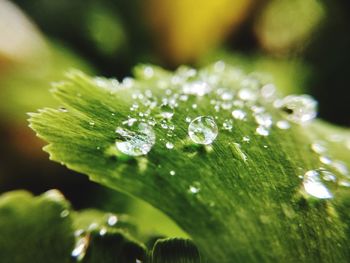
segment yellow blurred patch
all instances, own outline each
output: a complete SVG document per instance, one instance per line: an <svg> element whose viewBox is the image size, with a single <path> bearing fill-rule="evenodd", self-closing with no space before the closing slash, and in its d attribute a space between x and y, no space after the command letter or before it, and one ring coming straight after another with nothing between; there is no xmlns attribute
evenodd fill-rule
<svg viewBox="0 0 350 263"><path fill-rule="evenodd" d="M246 16L253 2L252 0L156 0L148 0L146 10L148 19L155 34L158 47L165 57L174 65L192 62L205 53L218 45L225 37L230 32L236 29Z"/></svg>

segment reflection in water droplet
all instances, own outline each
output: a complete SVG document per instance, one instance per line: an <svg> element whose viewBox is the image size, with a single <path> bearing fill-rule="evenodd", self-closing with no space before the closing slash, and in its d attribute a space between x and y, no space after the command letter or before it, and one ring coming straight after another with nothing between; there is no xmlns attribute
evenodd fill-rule
<svg viewBox="0 0 350 263"><path fill-rule="evenodd" d="M82 261L85 255L90 242L90 235L86 233L83 231L77 231L76 234L76 240L74 248L72 252L71 251L71 256L77 261Z"/></svg>
<svg viewBox="0 0 350 263"><path fill-rule="evenodd" d="M209 116L200 116L196 118L189 124L188 131L188 133L191 140L198 144L202 144L207 145L212 143L216 138L218 134L218 128L213 118Z"/></svg>
<svg viewBox="0 0 350 263"><path fill-rule="evenodd" d="M308 194L316 198L323 199L328 199L333 198L333 195L329 190L322 182L319 176L320 176L318 172L314 170L309 170L311 171L306 172L304 176L303 183L304 188L307 194Z"/></svg>
<svg viewBox="0 0 350 263"><path fill-rule="evenodd" d="M151 126L145 123L139 123L136 131L132 131L124 129L120 127L116 128L116 133L121 136L122 141L118 140L116 142L116 146L118 150L125 154L132 156L138 156L147 154L152 148L155 142L155 134Z"/></svg>
<svg viewBox="0 0 350 263"><path fill-rule="evenodd" d="M281 101L281 103L280 108L286 113L286 117L290 120L297 123L302 124L303 124L307 123L311 121L316 117L317 113L317 101L312 98L311 96L305 95L290 95L286 97Z"/></svg>

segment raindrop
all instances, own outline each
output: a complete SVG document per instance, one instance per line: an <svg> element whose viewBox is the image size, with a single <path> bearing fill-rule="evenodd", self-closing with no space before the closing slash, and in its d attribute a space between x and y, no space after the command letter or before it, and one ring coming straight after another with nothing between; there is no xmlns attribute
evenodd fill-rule
<svg viewBox="0 0 350 263"><path fill-rule="evenodd" d="M209 116L200 116L191 121L188 128L188 133L191 140L198 144L202 144L207 145L212 143L216 138L218 134L218 128L213 118Z"/></svg>
<svg viewBox="0 0 350 263"><path fill-rule="evenodd" d="M241 88L238 93L238 96L241 100L246 101L253 101L257 100L258 95L257 92L249 88Z"/></svg>
<svg viewBox="0 0 350 263"><path fill-rule="evenodd" d="M277 121L276 126L280 129L285 130L290 128L291 127L289 122L285 120L279 120L281 121Z"/></svg>
<svg viewBox="0 0 350 263"><path fill-rule="evenodd" d="M189 190L188 188L189 193L194 194L195 194L199 193L200 189L200 183L198 182L194 182L193 184L189 186Z"/></svg>
<svg viewBox="0 0 350 263"><path fill-rule="evenodd" d="M169 142L166 143L166 148L169 149L173 149L174 147L173 143Z"/></svg>
<svg viewBox="0 0 350 263"><path fill-rule="evenodd" d="M118 221L118 217L115 215L110 215L107 220L108 225L110 226L114 226Z"/></svg>
<svg viewBox="0 0 350 263"><path fill-rule="evenodd" d="M64 210L60 213L60 217L63 218L67 217L69 214L69 210L66 209Z"/></svg>
<svg viewBox="0 0 350 263"><path fill-rule="evenodd" d="M246 116L246 114L243 110L237 109L235 110L233 110L232 113L233 118L240 120L244 120Z"/></svg>
<svg viewBox="0 0 350 263"><path fill-rule="evenodd" d="M226 130L231 131L233 127L232 120L226 119L225 121L224 119L223 125L223 129Z"/></svg>
<svg viewBox="0 0 350 263"><path fill-rule="evenodd" d="M118 150L127 155L134 156L138 156L147 154L152 148L155 143L155 139L156 137L152 127L145 123L139 123L137 126L137 131L131 131L118 127L115 132L120 136L122 141L118 140L116 142L116 146Z"/></svg>
<svg viewBox="0 0 350 263"><path fill-rule="evenodd" d="M89 123L90 126L94 126L95 124L95 122L91 121Z"/></svg>
<svg viewBox="0 0 350 263"><path fill-rule="evenodd" d="M90 235L85 233L84 231L78 231L80 232L76 232L76 240L74 248L71 253L71 256L77 261L82 261L85 255L90 242Z"/></svg>
<svg viewBox="0 0 350 263"><path fill-rule="evenodd" d="M311 150L316 153L321 154L326 152L327 150L327 148L325 147L323 142L315 142L311 144Z"/></svg>
<svg viewBox="0 0 350 263"><path fill-rule="evenodd" d="M267 128L271 127L272 123L272 118L269 114L263 113L259 114L257 114L255 115L255 119L258 125L259 123L259 125Z"/></svg>
<svg viewBox="0 0 350 263"><path fill-rule="evenodd" d="M174 109L171 105L167 104L162 104L160 107L161 112L161 116L166 119L171 119L173 117L174 113Z"/></svg>
<svg viewBox="0 0 350 263"><path fill-rule="evenodd" d="M242 139L243 142L249 142L250 140L249 136L244 136Z"/></svg>
<svg viewBox="0 0 350 263"><path fill-rule="evenodd" d="M103 236L107 233L107 229L104 227L100 229L99 234L101 236Z"/></svg>
<svg viewBox="0 0 350 263"><path fill-rule="evenodd" d="M311 121L316 117L317 113L317 101L312 98L311 96L305 95L290 95L286 97L281 101L281 103L280 108L286 113L286 117L290 120L297 123L303 124L307 123Z"/></svg>
<svg viewBox="0 0 350 263"><path fill-rule="evenodd" d="M344 162L337 160L335 160L332 164L332 165L338 172L344 176L348 176L349 175L349 171L347 166Z"/></svg>
<svg viewBox="0 0 350 263"><path fill-rule="evenodd" d="M170 173L171 176L173 176L177 173L173 170L171 170Z"/></svg>
<svg viewBox="0 0 350 263"><path fill-rule="evenodd" d="M269 131L266 127L262 126L258 126L256 129L256 133L262 136L267 136L269 135Z"/></svg>
<svg viewBox="0 0 350 263"><path fill-rule="evenodd" d="M317 171L313 170L309 170L311 171L306 172L304 176L303 183L304 188L307 194L319 199L328 199L333 198L333 195L329 190L322 182Z"/></svg>
<svg viewBox="0 0 350 263"><path fill-rule="evenodd" d="M330 157L326 156L320 156L319 159L321 163L328 165L332 164L332 159L331 161Z"/></svg>
<svg viewBox="0 0 350 263"><path fill-rule="evenodd" d="M190 117L186 117L185 121L188 123L192 122L191 121L191 118Z"/></svg>
<svg viewBox="0 0 350 263"><path fill-rule="evenodd" d="M201 81L193 81L195 82L187 83L183 86L183 92L186 94L190 95L203 96L207 94L211 91L211 87L205 82Z"/></svg>

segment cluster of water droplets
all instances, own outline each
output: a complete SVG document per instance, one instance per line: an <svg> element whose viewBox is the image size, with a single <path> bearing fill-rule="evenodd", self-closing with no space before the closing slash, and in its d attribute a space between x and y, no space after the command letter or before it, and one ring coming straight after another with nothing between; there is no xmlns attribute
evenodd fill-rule
<svg viewBox="0 0 350 263"><path fill-rule="evenodd" d="M268 75L257 73L246 74L240 69L228 65L220 61L204 69L198 71L192 68L182 67L176 70L174 74L166 73L150 66L144 66L142 70L138 70L138 78L151 81L152 89L141 81L127 77L121 81L98 78L94 79L96 85L104 89L114 90L124 88L130 91L131 101L128 116L116 128L116 149L122 153L131 156L139 156L148 154L156 144L169 151L173 151L186 140L186 138L178 138L177 129L183 129L174 124L181 122L187 126L187 139L189 143L203 145L209 150L215 147L215 140L220 137L220 132L231 133L246 122L257 124L253 131L239 138L233 138L233 144L234 152L245 162L248 158L240 144L249 144L253 135L262 140L274 132L287 130L296 125L307 125L314 120L317 114L317 103L310 95L291 95L284 97L280 97L272 80ZM311 145L311 150L318 155L321 166L307 172L302 176L302 185L306 193L313 197L327 199L333 197L333 185L350 187L349 173L345 164L338 160L333 160L327 153L327 149L323 143L316 142ZM195 194L199 191L200 187L189 185L189 193ZM177 171L171 170L169 174L174 177ZM165 136L155 137L159 132L163 132Z"/></svg>
<svg viewBox="0 0 350 263"><path fill-rule="evenodd" d="M207 145L212 144L219 135L219 130L230 132L242 123L252 118L256 123L255 135L266 137L270 135L271 129L274 126L283 131L291 127L290 122L301 124L306 124L316 117L316 101L306 95L291 95L284 98L278 97L276 88L269 77L259 73L245 74L242 70L227 65L220 61L209 67L199 72L193 68L181 67L172 75L163 75L157 79L157 69L146 65L139 74L141 78L154 80L154 85L158 86L157 90L147 89L135 80L127 77L118 85L123 88L132 89L131 96L130 115L116 129L117 138L116 146L119 151L130 156L138 156L148 154L157 141L153 130L156 126L163 130L168 139L159 139L166 148L170 150L176 148L175 131L176 127L171 119L177 116L179 107L186 107L181 109L181 113L189 112L183 121L188 124L188 137L193 143ZM108 80L101 78L95 78L96 84L102 88L113 87L118 84L115 80ZM272 107L280 109L281 114L280 119L274 120L268 109ZM204 103L206 108L202 108Z"/></svg>

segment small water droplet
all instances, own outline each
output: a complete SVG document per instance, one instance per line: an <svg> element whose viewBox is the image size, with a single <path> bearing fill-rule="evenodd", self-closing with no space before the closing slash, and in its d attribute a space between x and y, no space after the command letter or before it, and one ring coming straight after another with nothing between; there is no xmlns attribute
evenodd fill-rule
<svg viewBox="0 0 350 263"><path fill-rule="evenodd" d="M191 121L191 118L190 117L186 117L185 121L188 123L192 122Z"/></svg>
<svg viewBox="0 0 350 263"><path fill-rule="evenodd" d="M241 88L238 93L238 96L241 100L246 101L256 101L258 96L257 92L256 91L249 88Z"/></svg>
<svg viewBox="0 0 350 263"><path fill-rule="evenodd" d="M109 215L107 219L107 222L109 226L114 226L118 221L118 217L115 215Z"/></svg>
<svg viewBox="0 0 350 263"><path fill-rule="evenodd" d="M63 218L67 217L69 214L69 210L66 209L64 210L60 213L60 217Z"/></svg>
<svg viewBox="0 0 350 263"><path fill-rule="evenodd" d="M231 131L233 127L232 120L228 119L226 119L225 121L224 119L223 125L223 129L226 130Z"/></svg>
<svg viewBox="0 0 350 263"><path fill-rule="evenodd" d="M258 126L262 126L267 128L271 127L272 123L272 118L269 114L265 113L261 113L259 114L255 114L255 119L257 123L258 124L260 125Z"/></svg>
<svg viewBox="0 0 350 263"><path fill-rule="evenodd" d="M289 122L285 120L279 120L281 121L277 121L276 126L280 129L285 130L290 128L291 127Z"/></svg>
<svg viewBox="0 0 350 263"><path fill-rule="evenodd" d="M195 82L186 83L183 87L183 92L186 94L190 95L203 96L207 94L211 91L211 88L206 82L202 81L193 81Z"/></svg>
<svg viewBox="0 0 350 263"><path fill-rule="evenodd" d="M62 107L60 107L59 110L60 112L64 112L65 113L69 111L65 108L63 107Z"/></svg>
<svg viewBox="0 0 350 263"><path fill-rule="evenodd" d="M349 176L349 171L347 166L344 162L337 160L336 160L332 162L332 165L336 170L337 171L342 175L345 176Z"/></svg>
<svg viewBox="0 0 350 263"><path fill-rule="evenodd" d="M169 142L166 143L166 148L169 149L173 149L174 147L173 143Z"/></svg>
<svg viewBox="0 0 350 263"><path fill-rule="evenodd" d="M99 234L100 236L104 236L107 232L107 228L104 227L100 229Z"/></svg>
<svg viewBox="0 0 350 263"><path fill-rule="evenodd" d="M115 132L120 135L122 141L118 140L116 142L116 146L118 150L127 155L134 156L138 156L147 154L152 148L155 143L155 134L151 126L145 123L138 123L136 131L131 131L118 127Z"/></svg>
<svg viewBox="0 0 350 263"><path fill-rule="evenodd" d="M71 256L77 261L82 261L85 256L87 250L90 242L90 235L86 233L83 231L79 232L81 233L76 233L79 235L76 235L76 240L74 248L71 253Z"/></svg>
<svg viewBox="0 0 350 263"><path fill-rule="evenodd" d="M262 136L267 136L269 135L269 131L266 127L262 126L258 126L256 129L256 133Z"/></svg>
<svg viewBox="0 0 350 263"><path fill-rule="evenodd" d="M198 182L194 182L193 184L189 186L189 190L188 188L189 193L194 194L195 194L199 193L200 189L200 183Z"/></svg>
<svg viewBox="0 0 350 263"><path fill-rule="evenodd" d="M232 113L233 118L240 120L244 120L246 116L246 114L243 110L237 109L235 110L233 110Z"/></svg>
<svg viewBox="0 0 350 263"><path fill-rule="evenodd" d="M218 134L218 128L213 118L214 117L206 116L200 116L196 118L189 124L188 131L188 133L191 140L198 144L202 144L207 145L212 143L216 138Z"/></svg>
<svg viewBox="0 0 350 263"><path fill-rule="evenodd" d="M177 173L173 170L171 170L170 173L171 176L173 176Z"/></svg>
<svg viewBox="0 0 350 263"><path fill-rule="evenodd" d="M243 142L249 142L250 140L249 136L244 136L242 139Z"/></svg>
<svg viewBox="0 0 350 263"><path fill-rule="evenodd" d="M311 147L310 145L312 151L318 154L322 154L326 152L327 150L327 149L324 144L323 142L318 141L313 143L312 142Z"/></svg>
<svg viewBox="0 0 350 263"><path fill-rule="evenodd" d="M306 192L308 194L316 198L321 199L328 199L333 198L333 195L329 190L322 182L317 171L313 170L310 170L305 173L303 181L303 185Z"/></svg>
<svg viewBox="0 0 350 263"><path fill-rule="evenodd" d="M161 116L166 119L171 119L173 117L174 113L174 109L171 105L167 104L162 104L160 108L161 112Z"/></svg>
<svg viewBox="0 0 350 263"><path fill-rule="evenodd" d="M319 158L320 162L327 165L331 165L332 163L332 159L331 161L330 157L326 156L320 156Z"/></svg>
<svg viewBox="0 0 350 263"><path fill-rule="evenodd" d="M301 124L305 124L311 121L316 117L317 113L317 101L312 98L311 96L307 95L290 95L286 97L281 101L281 104L279 108L280 108L286 113L286 117L290 120L297 123Z"/></svg>
<svg viewBox="0 0 350 263"><path fill-rule="evenodd" d="M341 186L346 187L350 187L350 181L346 180L339 180L338 184Z"/></svg>
<svg viewBox="0 0 350 263"><path fill-rule="evenodd" d="M94 126L95 124L95 122L91 121L89 123L90 126Z"/></svg>

